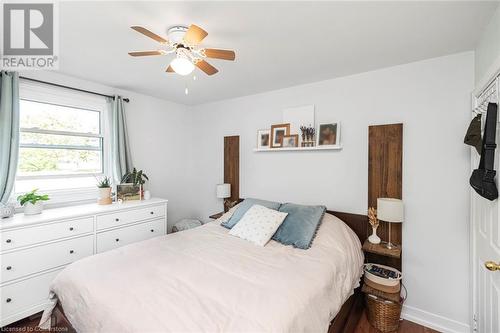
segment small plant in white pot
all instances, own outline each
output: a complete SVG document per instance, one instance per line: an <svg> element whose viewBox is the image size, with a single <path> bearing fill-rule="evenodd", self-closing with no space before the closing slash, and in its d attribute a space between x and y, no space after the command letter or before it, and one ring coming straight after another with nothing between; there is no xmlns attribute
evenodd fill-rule
<svg viewBox="0 0 500 333"><path fill-rule="evenodd" d="M18 196L17 199L19 201L20 205L24 207L24 215L31 215L40 214L43 210L43 201L49 200L48 194L40 195L36 193L38 189L31 190L32 191L22 195Z"/></svg>
<svg viewBox="0 0 500 333"><path fill-rule="evenodd" d="M108 205L112 203L111 192L111 181L109 177L105 177L98 181L97 186L99 190L99 194L98 203L100 205Z"/></svg>

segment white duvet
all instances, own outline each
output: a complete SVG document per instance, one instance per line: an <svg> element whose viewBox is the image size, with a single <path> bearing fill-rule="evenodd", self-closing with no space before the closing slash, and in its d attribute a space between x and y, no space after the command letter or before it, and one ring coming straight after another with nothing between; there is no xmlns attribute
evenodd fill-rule
<svg viewBox="0 0 500 333"><path fill-rule="evenodd" d="M216 221L197 228L143 241L80 260L66 267L54 280L51 287L52 305L46 309L41 320L42 328L50 326L50 315L57 301L61 302L67 317L78 332L319 332L327 332L329 323L358 284L362 272L363 256L360 242L352 230L336 217L327 213L310 250L302 250L271 241L263 248L231 235Z"/></svg>

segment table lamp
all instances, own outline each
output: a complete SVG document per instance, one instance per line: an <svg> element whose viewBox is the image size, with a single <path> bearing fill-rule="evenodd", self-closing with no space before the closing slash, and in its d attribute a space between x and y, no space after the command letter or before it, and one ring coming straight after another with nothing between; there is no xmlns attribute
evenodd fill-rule
<svg viewBox="0 0 500 333"><path fill-rule="evenodd" d="M223 184L218 184L216 190L217 194L217 198L225 199L224 200L224 211L227 211L228 202L227 197L228 199L231 195L231 184L225 183Z"/></svg>
<svg viewBox="0 0 500 333"><path fill-rule="evenodd" d="M391 223L402 223L404 216L403 201L399 199L389 198L377 198L377 218L382 221L389 223L389 238L386 244L386 248L391 249L397 248L397 245L391 243Z"/></svg>

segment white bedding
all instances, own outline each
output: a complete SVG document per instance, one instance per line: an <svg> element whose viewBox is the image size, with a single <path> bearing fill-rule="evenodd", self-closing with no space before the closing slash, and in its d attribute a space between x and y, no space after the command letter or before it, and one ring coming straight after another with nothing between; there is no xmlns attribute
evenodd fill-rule
<svg viewBox="0 0 500 333"><path fill-rule="evenodd" d="M336 217L327 213L310 250L302 250L271 241L263 248L231 235L215 221L197 228L151 239L83 259L68 266L52 281L51 292L54 303L45 310L41 322L46 329L50 323L50 314L58 299L61 303L67 317L78 332L305 332L327 332L328 325L357 286L362 272L363 256L360 242L352 230Z"/></svg>

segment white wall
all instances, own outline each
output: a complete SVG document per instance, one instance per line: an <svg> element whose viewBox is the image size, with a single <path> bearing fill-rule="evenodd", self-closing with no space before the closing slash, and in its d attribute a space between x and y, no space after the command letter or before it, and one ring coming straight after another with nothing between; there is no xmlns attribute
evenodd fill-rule
<svg viewBox="0 0 500 333"><path fill-rule="evenodd" d="M493 74L500 70L500 5L486 27L475 49L475 76L476 88L480 89Z"/></svg>
<svg viewBox="0 0 500 333"><path fill-rule="evenodd" d="M215 198L215 185L223 180L223 137L227 135L240 135L240 196L310 204L325 204L329 209L364 214L367 208L367 137L368 125L404 122L403 190L406 212L403 227L403 270L409 295L405 312L407 317L442 330L467 331L469 321L468 306L469 302L468 285L469 150L462 142L470 115L470 95L474 81L472 52L468 52L375 71L352 76L193 107L194 144L193 149L196 191L196 213L203 218L221 210L222 203ZM342 122L342 138L343 150L316 152L279 152L257 153L252 150L255 146L257 129L269 128L272 123L282 123L282 111L285 107L314 104L316 108L316 122L338 120Z"/></svg>
<svg viewBox="0 0 500 333"><path fill-rule="evenodd" d="M129 137L131 144L131 152L134 165L146 172L151 180L145 186L155 196L169 199L168 216L168 223L170 228L179 219L190 216L191 207L189 201L189 185L190 179L187 173L189 169L184 166L190 164L190 144L185 144L186 131L190 125L190 111L186 106L129 91L117 89L92 82L60 74L56 72L40 71L28 71L20 74L24 76L97 92L105 94L119 94L130 99L130 103L125 104Z"/></svg>

